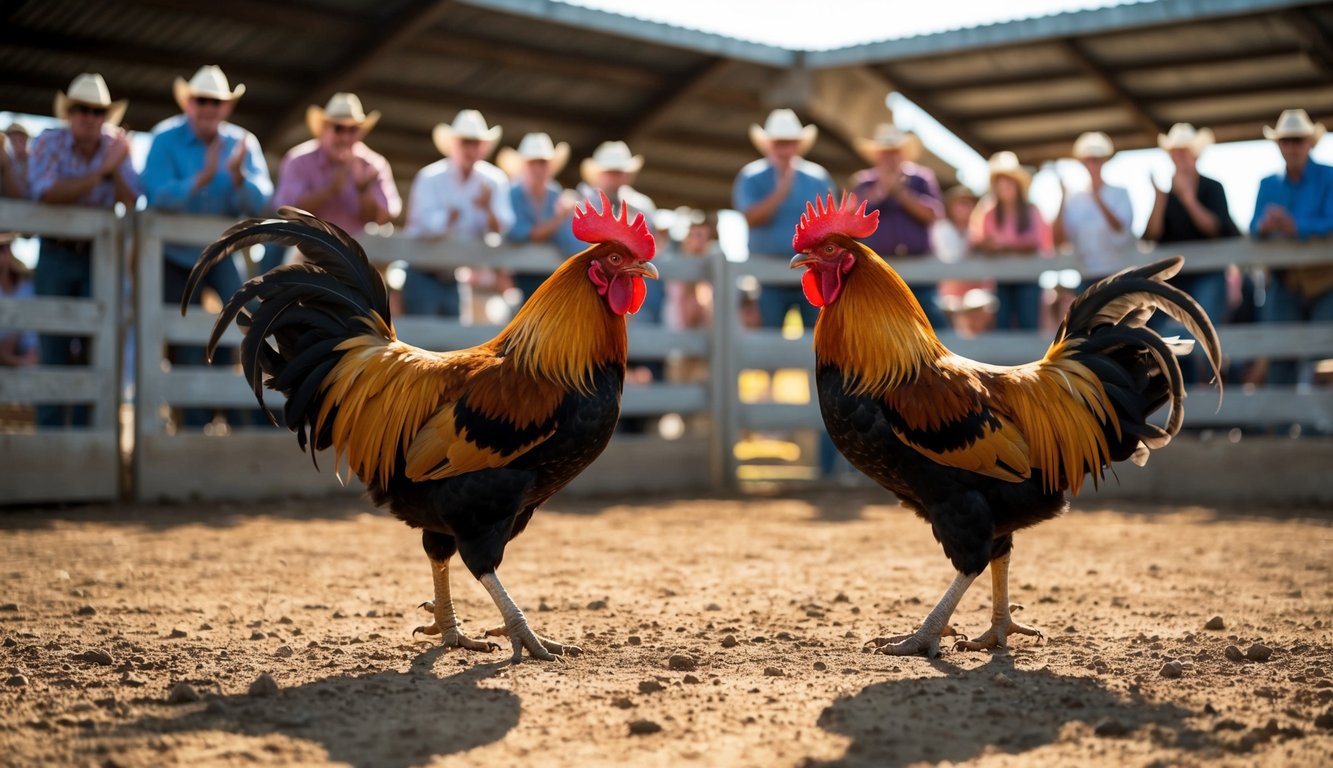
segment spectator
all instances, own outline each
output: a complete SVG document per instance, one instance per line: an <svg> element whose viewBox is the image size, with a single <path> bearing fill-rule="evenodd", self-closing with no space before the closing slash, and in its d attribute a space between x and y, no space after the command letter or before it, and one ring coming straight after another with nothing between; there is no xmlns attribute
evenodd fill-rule
<svg viewBox="0 0 1333 768"><path fill-rule="evenodd" d="M938 286L938 304L955 332L967 335L975 335L991 328L996 301L994 295L995 283L989 280L966 280L952 279L943 281ZM969 236L970 222L978 201L976 194L966 186L956 185L943 195L944 215L931 228L931 240L934 253L945 263L956 263L972 258Z"/></svg>
<svg viewBox="0 0 1333 768"><path fill-rule="evenodd" d="M711 328L713 307L711 283L707 280L697 281L666 280L665 293L664 324L672 330L685 331ZM691 211L690 225L677 250L680 258L709 260L724 259L716 239L716 216ZM708 381L708 366L704 357L684 357L671 362L668 380L681 383L703 383Z"/></svg>
<svg viewBox="0 0 1333 768"><path fill-rule="evenodd" d="M306 123L313 138L291 148L283 159L272 207L296 206L336 225L355 237L359 237L368 223L384 224L401 213L401 199L388 161L363 142L380 118L380 111L365 113L357 94L341 92L334 94L323 108L313 105L307 108ZM263 268L275 267L281 259L267 255Z"/></svg>
<svg viewBox="0 0 1333 768"><path fill-rule="evenodd" d="M510 196L515 221L505 238L513 243L550 243L558 250L562 259L582 251L587 245L572 235L571 215L578 201L577 193L562 189L555 178L568 161L570 147L565 141L555 145L547 133L530 133L524 136L516 150L506 147L500 150L497 163L511 179ZM519 274L514 280L525 301L539 287L547 275L536 273Z"/></svg>
<svg viewBox="0 0 1333 768"><path fill-rule="evenodd" d="M1080 264L1085 285L1119 271L1133 263L1135 238L1131 226L1133 220L1132 207L1128 191L1123 188L1105 183L1102 173L1105 165L1114 154L1114 147L1110 138L1103 132L1088 132L1079 136L1073 146L1073 155L1085 168L1089 176L1088 189L1070 193L1060 178L1062 201L1052 227L1055 245L1071 244Z"/></svg>
<svg viewBox="0 0 1333 768"><path fill-rule="evenodd" d="M27 197L28 148L29 136L28 131L21 123L13 122L5 130L4 136L0 140L0 197L22 199Z"/></svg>
<svg viewBox="0 0 1333 768"><path fill-rule="evenodd" d="M439 124L432 130L436 149L445 157L420 170L412 183L406 228L407 236L438 241L447 238L480 240L489 233L503 234L513 225L514 215L511 207L508 180L500 169L486 160L503 132L500 126L488 127L482 113L466 108L459 112L451 125ZM408 314L459 317L461 304L458 282L452 269L438 270L408 267L403 290L404 308Z"/></svg>
<svg viewBox="0 0 1333 768"><path fill-rule="evenodd" d="M930 228L944 216L939 185L932 171L915 163L921 149L920 138L887 122L876 127L873 138L856 140L857 150L874 166L853 176L853 193L867 203L867 212L880 211L879 225L875 232L862 241L886 259L923 258L931 255ZM934 326L943 327L945 319L936 299L938 293L935 285L915 285L911 288Z"/></svg>
<svg viewBox="0 0 1333 768"><path fill-rule="evenodd" d="M118 202L132 209L140 193L140 180L131 163L129 142L125 132L118 127L127 107L127 100L113 101L102 75L82 73L73 80L67 92L56 93L54 116L66 121L63 125L45 130L33 143L28 171L28 196L33 200L48 204L86 206L112 210ZM92 285L91 242L42 237L34 277L34 289L37 296L90 297ZM39 342L42 365L87 365L88 345L87 338L41 335ZM89 425L90 410L88 405L38 405L36 417L39 428Z"/></svg>
<svg viewBox="0 0 1333 768"><path fill-rule="evenodd" d="M178 76L173 85L174 99L183 112L157 126L143 171L143 184L148 205L151 209L239 218L259 214L268 208L273 190L267 165L257 139L250 132L227 121L246 86L238 84L233 90L221 68L206 64L187 82ZM183 297L188 276L198 257L200 245L168 243L163 247L163 302L177 306ZM240 288L242 276L233 260L224 260L204 276L203 284L213 289L224 302ZM167 352L174 365L204 365L206 352L201 347L177 346ZM186 408L182 414L182 426L197 429L211 423L214 413L208 408ZM234 427L248 421L240 411L228 411L225 418ZM233 352L225 349L216 357L227 361ZM196 293L190 303L201 304L201 296Z"/></svg>
<svg viewBox="0 0 1333 768"><path fill-rule="evenodd" d="M1177 123L1164 135L1159 135L1159 146L1169 153L1175 168L1169 193L1155 187L1155 202L1143 235L1144 240L1160 243L1174 243L1235 237L1240 234L1230 214L1224 188L1218 181L1199 174L1196 167L1198 157L1214 140L1212 131L1206 128L1197 130L1189 123ZM1229 317L1227 273L1222 271L1181 274L1171 280L1173 284L1192 295L1215 324L1224 324ZM1195 383L1212 374L1201 355L1191 355L1192 364L1182 365L1182 373L1187 384ZM1163 315L1153 317L1154 328L1187 336L1183 328Z"/></svg>
<svg viewBox="0 0 1333 768"><path fill-rule="evenodd" d="M12 232L0 233L0 299L26 299L35 296L30 270L12 254L11 245L17 235ZM31 331L0 330L0 367L21 367L37 365L38 360L38 336Z"/></svg>
<svg viewBox="0 0 1333 768"><path fill-rule="evenodd" d="M586 199L594 209L600 209L600 194L606 194L615 212L626 205L630 221L637 213L642 213L650 230L661 241L656 226L656 206L650 198L633 188L632 182L645 161L642 155L634 155L624 141L608 141L598 145L591 157L583 160L579 169L583 180L577 190L580 197ZM645 298L639 310L631 319L631 324L661 324L665 291L659 280L647 280ZM644 385L663 378L665 371L663 362L654 360L631 359L627 361L626 382ZM618 425L618 431L631 434L645 433L651 420L644 417L622 417Z"/></svg>
<svg viewBox="0 0 1333 768"><path fill-rule="evenodd" d="M1304 109L1283 110L1274 127L1264 127L1264 136L1276 143L1284 162L1284 171L1262 179L1259 187L1250 232L1254 238L1304 241L1333 234L1333 168L1310 160L1310 153L1325 133L1325 125L1312 122ZM1322 265L1315 267L1275 269L1267 285L1266 299L1260 310L1260 321L1270 323L1333 322L1333 266ZM1300 372L1296 361L1282 361L1269 364L1268 383L1280 385L1296 385Z"/></svg>
<svg viewBox="0 0 1333 768"><path fill-rule="evenodd" d="M833 190L832 179L823 167L804 159L816 140L817 128L812 125L802 125L792 109L776 109L769 114L763 127L756 124L750 127L750 139L763 156L741 168L733 187L733 207L744 215L749 229L748 242L750 257L758 259L780 258L784 264L790 259L792 235L806 204ZM797 306L806 329L813 327L819 310L805 301L800 286L779 287L763 286L758 301L762 325L766 328L780 328L790 307Z"/></svg>
<svg viewBox="0 0 1333 768"><path fill-rule="evenodd" d="M1020 163L1014 152L1002 151L989 158L990 190L974 212L971 237L973 248L984 256L999 256L1008 255L1050 257L1054 250L1051 230L1037 209L1027 198L1031 175ZM1034 282L1026 283L1001 283L996 286L997 307L996 327L1001 330L1036 330L1040 321L1041 287Z"/></svg>

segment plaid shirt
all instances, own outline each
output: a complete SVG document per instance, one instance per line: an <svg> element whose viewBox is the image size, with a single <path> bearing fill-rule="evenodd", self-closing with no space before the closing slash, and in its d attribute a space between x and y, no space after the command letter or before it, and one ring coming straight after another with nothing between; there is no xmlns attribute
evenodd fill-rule
<svg viewBox="0 0 1333 768"><path fill-rule="evenodd" d="M37 202L59 180L88 176L100 168L106 148L112 141L110 130L104 126L100 145L90 160L74 151L74 138L67 126L46 129L33 143L29 153L28 177L28 197ZM113 208L116 202L114 181L102 180L77 204L100 208ZM143 188L128 154L120 167L121 176L137 196Z"/></svg>

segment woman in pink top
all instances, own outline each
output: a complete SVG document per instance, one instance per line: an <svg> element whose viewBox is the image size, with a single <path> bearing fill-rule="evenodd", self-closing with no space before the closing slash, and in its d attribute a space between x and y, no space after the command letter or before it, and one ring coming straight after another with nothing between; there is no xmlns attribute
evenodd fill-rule
<svg viewBox="0 0 1333 768"><path fill-rule="evenodd" d="M973 249L980 255L1027 255L1050 258L1054 251L1052 230L1038 210L1027 198L1031 176L1019 163L1015 153L1006 151L990 157L990 191L974 213L971 236ZM997 286L998 307L995 327L1000 330L1037 330L1040 314L1041 288L1035 283L1002 283Z"/></svg>

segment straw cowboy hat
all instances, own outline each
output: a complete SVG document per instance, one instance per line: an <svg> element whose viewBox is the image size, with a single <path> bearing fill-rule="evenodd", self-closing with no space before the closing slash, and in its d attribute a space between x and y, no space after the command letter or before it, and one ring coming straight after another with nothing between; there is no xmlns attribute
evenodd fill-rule
<svg viewBox="0 0 1333 768"><path fill-rule="evenodd" d="M306 118L307 125L313 136L320 137L327 123L356 126L360 128L360 135L363 137L371 131L381 117L381 113L377 110L366 114L358 97L354 93L340 92L334 94L324 108L312 105L307 109Z"/></svg>
<svg viewBox="0 0 1333 768"><path fill-rule="evenodd" d="M994 154L988 161L988 168L992 186L996 177L1005 176L1014 179L1025 193L1031 181L1031 172L1020 163L1017 156L1014 152L1005 150Z"/></svg>
<svg viewBox="0 0 1333 768"><path fill-rule="evenodd" d="M591 157L583 160L580 168L582 177L588 184L595 184L595 178L603 171L618 171L633 174L640 170L644 162L643 155L632 155L627 144L622 141L607 141L598 146Z"/></svg>
<svg viewBox="0 0 1333 768"><path fill-rule="evenodd" d="M891 123L880 123L875 129L872 138L859 138L855 140L856 150L869 162L874 163L882 150L899 150L906 161L913 161L919 156L922 146L920 139L914 133L901 130Z"/></svg>
<svg viewBox="0 0 1333 768"><path fill-rule="evenodd" d="M1182 148L1189 149L1193 155L1197 156L1208 146L1214 143L1214 134L1212 130L1207 128L1197 130L1189 123L1177 123L1172 126L1167 134L1159 134L1158 141L1160 148L1167 150Z"/></svg>
<svg viewBox="0 0 1333 768"><path fill-rule="evenodd" d="M1086 132L1080 135L1074 143L1072 153L1073 157L1080 160L1091 158L1106 159L1111 157L1115 152L1114 146L1107 133L1099 132Z"/></svg>
<svg viewBox="0 0 1333 768"><path fill-rule="evenodd" d="M940 296L936 303L944 312L952 314L982 309L990 309L998 306L998 298L991 292L983 288L971 288L961 295L948 294Z"/></svg>
<svg viewBox="0 0 1333 768"><path fill-rule="evenodd" d="M979 200L978 195L970 188L964 185L959 184L952 187L943 194L943 203L947 206L957 200L965 198L975 202Z"/></svg>
<svg viewBox="0 0 1333 768"><path fill-rule="evenodd" d="M508 147L502 148L498 154L496 163L511 177L517 177L527 162L537 160L548 161L548 173L552 176L558 175L568 161L570 150L568 142L553 143L549 135L543 132L525 134L516 150Z"/></svg>
<svg viewBox="0 0 1333 768"><path fill-rule="evenodd" d="M452 139L457 138L485 142L492 146L501 137L502 129L499 125L488 127L485 119L479 111L472 109L464 109L458 113L451 125L442 123L435 126L432 132L432 138L437 149L443 156L448 156L452 150ZM489 154L489 148L485 154Z"/></svg>
<svg viewBox="0 0 1333 768"><path fill-rule="evenodd" d="M191 97L201 97L217 99L224 102L230 102L239 99L246 91L244 84L237 84L234 89L230 88L227 77L217 65L205 65L200 68L188 82L178 76L173 83L173 93L178 106L184 111L187 103Z"/></svg>
<svg viewBox="0 0 1333 768"><path fill-rule="evenodd" d="M780 140L793 140L799 142L798 154L803 155L809 151L816 139L818 131L817 127L813 125L802 126L795 112L790 109L775 109L768 116L763 126L752 124L749 130L749 135L752 142L761 153L767 154L770 142Z"/></svg>
<svg viewBox="0 0 1333 768"><path fill-rule="evenodd" d="M66 119L69 106L77 104L107 109L105 124L116 127L122 119L129 102L123 99L112 102L109 90L102 76L94 73L84 73L77 76L71 83L67 92L57 92L54 102L54 115L60 119Z"/></svg>
<svg viewBox="0 0 1333 768"><path fill-rule="evenodd" d="M1287 109L1280 114L1275 127L1264 126L1263 131L1265 138L1272 140L1278 140L1284 138L1309 138L1312 144L1318 143L1327 130L1322 123L1313 123L1304 109Z"/></svg>
<svg viewBox="0 0 1333 768"><path fill-rule="evenodd" d="M21 123L17 122L14 122L5 128L4 133L7 135L21 135L26 137L30 137L30 134L27 128Z"/></svg>

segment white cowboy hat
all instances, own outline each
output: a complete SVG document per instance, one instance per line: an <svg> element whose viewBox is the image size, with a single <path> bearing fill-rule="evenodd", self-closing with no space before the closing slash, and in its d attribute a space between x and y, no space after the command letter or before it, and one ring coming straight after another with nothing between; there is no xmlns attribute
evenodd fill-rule
<svg viewBox="0 0 1333 768"><path fill-rule="evenodd" d="M945 312L951 314L975 310L992 308L998 305L998 299L993 293L983 288L971 288L962 295L947 294L939 297L936 304Z"/></svg>
<svg viewBox="0 0 1333 768"><path fill-rule="evenodd" d="M178 76L173 83L173 93L178 106L184 111L190 98L196 96L216 99L226 102L235 101L243 95L246 89L243 84L237 84L234 89L230 88L228 78L217 65L205 65L200 68L188 82Z"/></svg>
<svg viewBox="0 0 1333 768"><path fill-rule="evenodd" d="M1114 146L1109 136L1103 132L1086 132L1080 135L1073 144L1072 156L1077 159L1093 158L1106 159L1111 157L1115 152Z"/></svg>
<svg viewBox="0 0 1333 768"><path fill-rule="evenodd" d="M502 148L498 154L496 163L511 177L518 177L525 163L535 160L543 160L548 162L548 172L550 176L558 175L568 161L570 150L568 142L553 143L549 135L543 132L525 134L516 150L508 147Z"/></svg>
<svg viewBox="0 0 1333 768"><path fill-rule="evenodd" d="M1304 109L1287 109L1280 114L1275 127L1264 126L1263 131L1265 138L1272 140L1307 137L1311 139L1312 144L1317 143L1327 130L1322 123L1313 123Z"/></svg>
<svg viewBox="0 0 1333 768"><path fill-rule="evenodd" d="M633 174L640 170L644 162L643 155L632 155L628 145L622 141L608 141L599 145L591 157L582 161L580 169L583 180L595 186L595 177L604 171L618 171Z"/></svg>
<svg viewBox="0 0 1333 768"><path fill-rule="evenodd" d="M482 141L492 146L501 137L502 129L499 125L488 127L485 119L479 111L472 109L464 109L457 114L452 125L442 123L435 126L432 132L432 138L437 149L443 156L448 156L452 150L452 139L456 138ZM490 154L488 148L485 154Z"/></svg>
<svg viewBox="0 0 1333 768"><path fill-rule="evenodd" d="M776 140L792 140L800 142L798 154L803 155L807 153L816 140L818 129L813 125L802 126L795 112L790 109L775 109L768 116L763 127L753 123L749 130L750 140L761 153L767 154L770 143Z"/></svg>
<svg viewBox="0 0 1333 768"><path fill-rule="evenodd" d="M868 162L875 163L880 151L896 149L900 151L904 160L913 161L918 157L922 147L919 137L914 133L902 130L890 123L882 123L877 125L871 138L859 138L855 140L856 149Z"/></svg>
<svg viewBox="0 0 1333 768"><path fill-rule="evenodd" d="M1172 126L1167 134L1159 134L1158 141L1160 148L1168 150L1179 148L1189 149L1193 155L1197 156L1208 146L1215 142L1213 130L1206 128L1197 130L1189 123L1177 123Z"/></svg>
<svg viewBox="0 0 1333 768"><path fill-rule="evenodd" d="M996 176L1006 176L1015 180L1025 192L1031 181L1031 172L1020 163L1018 157L1014 152L1005 150L994 154L988 159L988 169L992 184Z"/></svg>
<svg viewBox="0 0 1333 768"><path fill-rule="evenodd" d="M78 104L107 109L105 125L118 126L128 106L128 100L112 101L106 83L100 74L83 73L77 76L70 84L67 92L57 92L54 102L54 115L60 119L66 119L69 107L73 104Z"/></svg>
<svg viewBox="0 0 1333 768"><path fill-rule="evenodd" d="M324 108L312 105L307 109L306 118L307 125L313 136L318 137L322 135L326 123L333 123L339 125L354 125L360 128L360 136L363 137L371 131L382 115L378 110L366 114L358 97L354 93L340 92L334 94Z"/></svg>
<svg viewBox="0 0 1333 768"><path fill-rule="evenodd" d="M30 138L30 134L28 130L22 123L15 121L5 128L4 133L7 135L19 134Z"/></svg>

